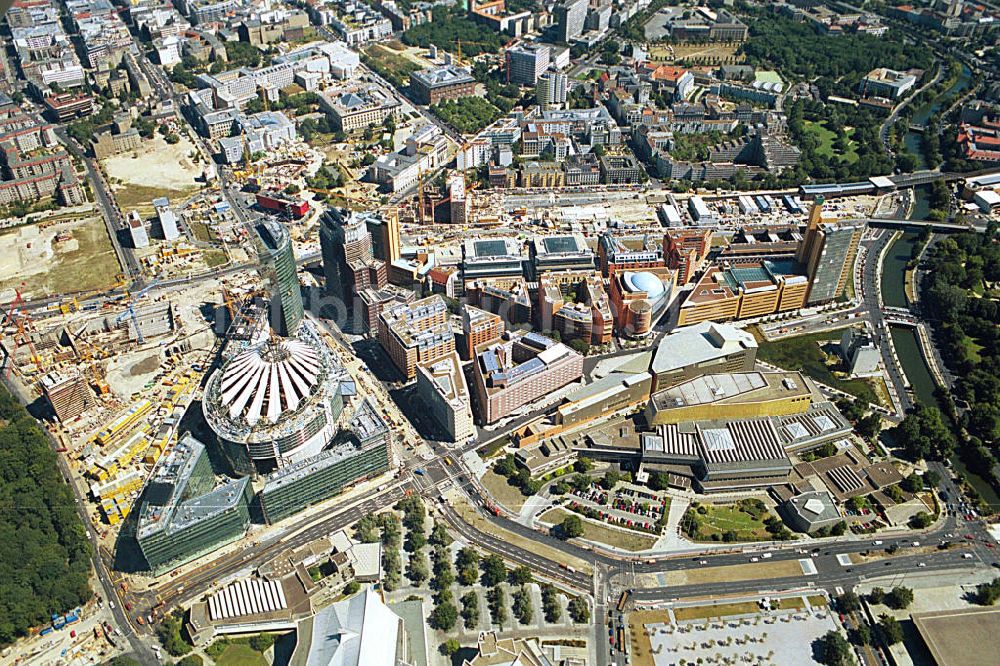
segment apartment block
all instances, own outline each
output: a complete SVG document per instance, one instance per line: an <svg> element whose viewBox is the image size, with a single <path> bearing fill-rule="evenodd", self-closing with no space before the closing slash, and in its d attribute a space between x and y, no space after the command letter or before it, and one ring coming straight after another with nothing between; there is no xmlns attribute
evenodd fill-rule
<svg viewBox="0 0 1000 666"><path fill-rule="evenodd" d="M538 298L538 322L542 331L558 331L563 340L579 339L591 345L601 345L611 341L614 325L614 319L609 299L598 271L556 271L545 273L539 277Z"/></svg>
<svg viewBox="0 0 1000 666"><path fill-rule="evenodd" d="M449 315L447 305L441 296L435 295L409 304L399 304L383 310L379 316L378 338L381 345L397 369L408 381L415 378L417 364L433 362L455 351L454 334L448 322Z"/></svg>
<svg viewBox="0 0 1000 666"><path fill-rule="evenodd" d="M471 397L465 379L461 363L457 355L453 353L432 362L417 365L417 393L435 421L451 442L464 443L476 437L476 431L470 406Z"/></svg>
<svg viewBox="0 0 1000 666"><path fill-rule="evenodd" d="M462 334L463 338L462 353L463 359L468 360L474 356L475 350L479 346L499 339L503 334L505 330L504 320L497 314L468 305L464 305L462 313Z"/></svg>
<svg viewBox="0 0 1000 666"><path fill-rule="evenodd" d="M581 379L583 371L583 357L564 345L534 332L521 335L508 334L504 340L477 347L473 374L479 407L477 415L481 423L488 424L507 417L570 383Z"/></svg>

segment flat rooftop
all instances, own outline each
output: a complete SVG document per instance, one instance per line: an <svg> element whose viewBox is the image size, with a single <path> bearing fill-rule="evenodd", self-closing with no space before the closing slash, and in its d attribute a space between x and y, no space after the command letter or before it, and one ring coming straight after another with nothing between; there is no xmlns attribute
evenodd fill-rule
<svg viewBox="0 0 1000 666"><path fill-rule="evenodd" d="M751 372L747 373L729 373L700 376L658 392L653 396L654 406L657 410L712 404L734 404L750 402L763 402L783 399L809 396L811 392L802 375L797 372Z"/></svg>
<svg viewBox="0 0 1000 666"><path fill-rule="evenodd" d="M960 610L939 611L913 614L912 620L938 666L965 666L969 664L985 663L984 655L1000 653L1000 608L989 607Z"/></svg>
<svg viewBox="0 0 1000 666"><path fill-rule="evenodd" d="M478 239L465 241L464 248L464 254L466 261L479 259L502 258L521 258L521 245L516 239L504 238L496 238L494 239Z"/></svg>
<svg viewBox="0 0 1000 666"><path fill-rule="evenodd" d="M752 334L729 324L709 322L704 322L697 325L678 329L661 339L653 358L651 369L654 373L662 373L726 356L747 349L756 349L757 343Z"/></svg>

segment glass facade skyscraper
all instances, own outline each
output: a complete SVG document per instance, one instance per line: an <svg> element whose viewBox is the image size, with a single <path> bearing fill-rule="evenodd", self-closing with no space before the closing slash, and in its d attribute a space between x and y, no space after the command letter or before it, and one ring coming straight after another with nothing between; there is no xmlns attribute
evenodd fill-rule
<svg viewBox="0 0 1000 666"><path fill-rule="evenodd" d="M261 248L260 257L265 266L271 285L271 322L275 332L284 337L293 336L297 330L303 318L303 304L291 238L286 228L278 221L268 220L257 224L257 231Z"/></svg>

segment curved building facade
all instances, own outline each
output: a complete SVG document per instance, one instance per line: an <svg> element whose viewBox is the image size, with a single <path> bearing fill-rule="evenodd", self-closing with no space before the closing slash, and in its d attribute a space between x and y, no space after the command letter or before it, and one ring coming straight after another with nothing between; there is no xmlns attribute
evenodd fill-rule
<svg viewBox="0 0 1000 666"><path fill-rule="evenodd" d="M670 269L657 268L645 271L632 271L628 270L616 272L611 278L611 298L615 307L617 328L620 335L633 338L644 337L650 334L654 326L665 313L671 301L676 273Z"/></svg>
<svg viewBox="0 0 1000 666"><path fill-rule="evenodd" d="M278 468L317 454L333 439L337 429L336 422L343 408L343 400L340 390L340 370L310 325L304 322L295 338L269 339L248 345L230 358L210 377L203 402L203 411L234 471L240 474L253 474Z"/></svg>
<svg viewBox="0 0 1000 666"><path fill-rule="evenodd" d="M259 241L260 257L265 266L265 270L272 287L272 326L280 336L294 336L303 318L303 305L292 241L287 229L275 220L267 220L258 224L256 229Z"/></svg>

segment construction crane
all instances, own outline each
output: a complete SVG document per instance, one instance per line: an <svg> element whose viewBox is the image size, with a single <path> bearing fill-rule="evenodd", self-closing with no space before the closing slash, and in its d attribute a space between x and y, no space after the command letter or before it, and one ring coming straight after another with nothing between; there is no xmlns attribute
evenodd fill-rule
<svg viewBox="0 0 1000 666"><path fill-rule="evenodd" d="M154 280L134 295L130 295L126 311L122 313L116 318L115 323L119 323L127 317L131 317L132 322L135 327L138 343L142 344L144 340L135 310L135 303L139 300L152 288L160 281Z"/></svg>
<svg viewBox="0 0 1000 666"><path fill-rule="evenodd" d="M96 392L100 395L105 395L110 392L110 388L107 382L103 368L97 363L97 356L94 352L94 346L83 338L82 331L74 333L70 330L71 337L79 343L77 350L78 355L81 360L86 366Z"/></svg>
<svg viewBox="0 0 1000 666"><path fill-rule="evenodd" d="M31 352L30 361L34 362L39 372L44 372L42 361L28 331L34 327L29 314L24 307L25 303L20 290L15 289L15 297L6 311L0 308L3 318L0 324L0 332L12 326L15 328L13 344L7 356L7 364L5 376L9 378L12 370L16 353L22 344L26 344Z"/></svg>

